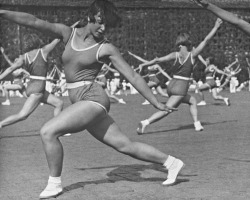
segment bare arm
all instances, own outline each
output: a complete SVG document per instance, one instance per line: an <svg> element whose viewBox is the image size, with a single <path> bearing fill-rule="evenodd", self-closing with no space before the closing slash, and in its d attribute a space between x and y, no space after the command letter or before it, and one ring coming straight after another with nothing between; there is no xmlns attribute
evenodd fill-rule
<svg viewBox="0 0 250 200"><path fill-rule="evenodd" d="M129 54L138 60L144 63L147 62L148 62L148 61L134 54L129 51L128 52Z"/></svg>
<svg viewBox="0 0 250 200"><path fill-rule="evenodd" d="M163 57L152 59L154 60L149 61L139 65L141 67L149 66L157 64L163 62L165 62L176 59L176 52L172 52L174 53L171 53Z"/></svg>
<svg viewBox="0 0 250 200"><path fill-rule="evenodd" d="M1 49L2 54L7 62L8 62L9 65L12 65L14 63L10 61L9 57L5 54L4 49L2 46Z"/></svg>
<svg viewBox="0 0 250 200"><path fill-rule="evenodd" d="M1 74L0 75L0 80L1 80L6 77L6 76L10 74L15 70L21 67L22 66L24 61L23 60L23 56L20 56L14 63Z"/></svg>
<svg viewBox="0 0 250 200"><path fill-rule="evenodd" d="M62 39L63 39L65 43L69 37L71 33L71 28L65 25L56 23L50 23L44 20L39 19L37 18L33 15L26 13L22 12L18 12L5 10L0 10L0 17L11 21L16 23L30 28L35 29L39 31L52 36L52 37Z"/></svg>
<svg viewBox="0 0 250 200"><path fill-rule="evenodd" d="M203 57L200 55L198 55L198 59L206 66L207 66L207 64Z"/></svg>
<svg viewBox="0 0 250 200"><path fill-rule="evenodd" d="M205 47L215 34L221 25L222 24L222 20L218 18L217 19L213 28L205 38L197 47L192 50L192 54L194 58L198 56L202 51Z"/></svg>
<svg viewBox="0 0 250 200"><path fill-rule="evenodd" d="M167 78L170 80L172 79L169 75L169 74L164 71L160 66L157 66L157 68L159 71L161 73Z"/></svg>
<svg viewBox="0 0 250 200"><path fill-rule="evenodd" d="M193 0L196 4L208 10L214 14L218 17L227 22L230 23L238 28L247 34L250 35L250 24L244 20L242 19L241 19L234 14L223 9L222 9L215 5L207 2L206 0Z"/></svg>
<svg viewBox="0 0 250 200"><path fill-rule="evenodd" d="M152 105L160 110L169 110L165 105L159 102L150 89L145 81L139 74L135 72L123 58L118 49L111 44L105 44L101 50L100 53L100 58L103 58L108 57L109 59L117 70L137 89L139 93L146 98Z"/></svg>
<svg viewBox="0 0 250 200"><path fill-rule="evenodd" d="M250 63L248 58L246 56L247 65L248 63L248 69L250 67Z"/></svg>

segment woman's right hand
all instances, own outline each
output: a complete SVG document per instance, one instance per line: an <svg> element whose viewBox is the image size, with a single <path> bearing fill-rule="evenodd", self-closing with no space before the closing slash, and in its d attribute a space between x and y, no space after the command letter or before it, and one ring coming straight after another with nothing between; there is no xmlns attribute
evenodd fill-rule
<svg viewBox="0 0 250 200"><path fill-rule="evenodd" d="M170 113L174 111L177 111L179 109L175 108L169 107L166 105L160 102L158 102L158 104L154 107L158 109L158 110L165 111L170 112Z"/></svg>

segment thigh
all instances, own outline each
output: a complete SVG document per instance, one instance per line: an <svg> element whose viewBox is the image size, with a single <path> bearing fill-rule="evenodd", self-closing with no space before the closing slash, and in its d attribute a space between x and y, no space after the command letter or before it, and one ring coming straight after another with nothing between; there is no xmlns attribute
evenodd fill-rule
<svg viewBox="0 0 250 200"><path fill-rule="evenodd" d="M207 83L202 84L200 87L199 85L199 90L202 91L209 90L210 89L210 85Z"/></svg>
<svg viewBox="0 0 250 200"><path fill-rule="evenodd" d="M99 119L106 115L106 111L100 106L95 103L88 101L79 101L69 106L63 110L56 116L47 122L44 126L45 127L50 130L55 134L59 136L60 136L66 133L74 133L85 130L87 127L93 124L98 124Z"/></svg>
<svg viewBox="0 0 250 200"><path fill-rule="evenodd" d="M122 133L120 129L114 121L108 114L101 119L94 125L88 127L87 129L92 136L103 143L114 148L118 148L123 146L129 143L130 141L128 137L124 134Z"/></svg>
<svg viewBox="0 0 250 200"><path fill-rule="evenodd" d="M49 93L50 92L45 91L43 95L42 102L43 102L50 105L54 106L58 104L58 103L62 101L60 99L54 95Z"/></svg>
<svg viewBox="0 0 250 200"><path fill-rule="evenodd" d="M189 94L188 94L182 99L182 103L190 104L191 102L191 98L194 98L194 97ZM193 99L193 100L194 100L195 99Z"/></svg>
<svg viewBox="0 0 250 200"><path fill-rule="evenodd" d="M25 115L29 115L30 114L35 110L40 103L42 98L43 98L43 95L41 94L32 94L34 95L30 95L26 100L23 106L23 107L20 112L21 113Z"/></svg>
<svg viewBox="0 0 250 200"><path fill-rule="evenodd" d="M167 106L171 108L171 107L176 108L181 104L184 97L185 96L182 96L172 95L168 100L166 104Z"/></svg>

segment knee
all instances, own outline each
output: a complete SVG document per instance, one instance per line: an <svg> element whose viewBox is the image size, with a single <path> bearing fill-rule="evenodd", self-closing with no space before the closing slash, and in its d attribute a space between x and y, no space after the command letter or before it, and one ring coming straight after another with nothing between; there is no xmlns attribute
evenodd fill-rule
<svg viewBox="0 0 250 200"><path fill-rule="evenodd" d="M29 116L29 114L28 113L20 112L18 115L19 120L26 120Z"/></svg>
<svg viewBox="0 0 250 200"><path fill-rule="evenodd" d="M46 124L41 128L40 133L41 137L43 141L50 140L52 139L53 135L53 129L47 125Z"/></svg>
<svg viewBox="0 0 250 200"><path fill-rule="evenodd" d="M191 97L189 103L190 101L190 105L197 105L197 101L195 97Z"/></svg>
<svg viewBox="0 0 250 200"><path fill-rule="evenodd" d="M131 154L131 153L133 150L133 142L129 141L121 143L120 144L116 146L116 150L121 153L126 154Z"/></svg>
<svg viewBox="0 0 250 200"><path fill-rule="evenodd" d="M62 110L63 106L63 101L62 100L58 100L55 105L57 108L61 108Z"/></svg>

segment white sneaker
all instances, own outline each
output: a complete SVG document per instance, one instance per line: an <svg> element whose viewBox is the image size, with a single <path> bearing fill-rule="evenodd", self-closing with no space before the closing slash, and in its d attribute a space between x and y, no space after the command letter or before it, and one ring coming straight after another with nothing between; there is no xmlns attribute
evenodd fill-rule
<svg viewBox="0 0 250 200"><path fill-rule="evenodd" d="M201 125L200 121L196 121L198 122L194 122L195 131L203 131L204 129L205 128Z"/></svg>
<svg viewBox="0 0 250 200"><path fill-rule="evenodd" d="M123 99L119 99L119 103L123 104L127 104L126 103Z"/></svg>
<svg viewBox="0 0 250 200"><path fill-rule="evenodd" d="M141 104L144 105L149 105L150 103L150 102L146 100Z"/></svg>
<svg viewBox="0 0 250 200"><path fill-rule="evenodd" d="M229 98L224 98L224 102L225 102L227 106L230 106L230 102Z"/></svg>
<svg viewBox="0 0 250 200"><path fill-rule="evenodd" d="M168 171L168 175L167 180L162 183L162 185L169 186L174 185L177 179L177 177L178 175L185 165L184 164L181 160L177 159L175 159L172 164L169 168Z"/></svg>
<svg viewBox="0 0 250 200"><path fill-rule="evenodd" d="M7 101L0 103L3 105L10 105L10 101L9 100L5 100Z"/></svg>
<svg viewBox="0 0 250 200"><path fill-rule="evenodd" d="M56 197L62 193L63 192L63 188L62 188L61 184L49 183L48 184L46 187L39 196L40 199L45 199L49 198Z"/></svg>
<svg viewBox="0 0 250 200"><path fill-rule="evenodd" d="M137 131L138 135L142 135L144 132L147 125L145 123L141 122L140 122L138 126Z"/></svg>
<svg viewBox="0 0 250 200"><path fill-rule="evenodd" d="M206 102L204 101L202 101L198 103L197 106L202 106L206 105Z"/></svg>

